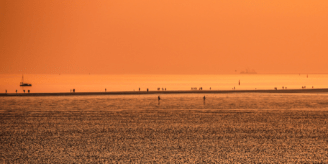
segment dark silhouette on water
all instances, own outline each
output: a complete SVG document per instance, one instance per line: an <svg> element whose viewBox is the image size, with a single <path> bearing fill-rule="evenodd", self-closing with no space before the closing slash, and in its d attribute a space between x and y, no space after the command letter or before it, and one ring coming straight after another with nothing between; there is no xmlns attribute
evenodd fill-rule
<svg viewBox="0 0 328 164"><path fill-rule="evenodd" d="M240 74L257 74L257 72L253 69L251 70L247 68L246 71L241 71Z"/></svg>
<svg viewBox="0 0 328 164"><path fill-rule="evenodd" d="M203 103L205 106L205 101L206 97L204 95L203 99Z"/></svg>
<svg viewBox="0 0 328 164"><path fill-rule="evenodd" d="M32 86L32 84L26 83L24 83L24 78L22 74L22 82L20 82L20 86Z"/></svg>

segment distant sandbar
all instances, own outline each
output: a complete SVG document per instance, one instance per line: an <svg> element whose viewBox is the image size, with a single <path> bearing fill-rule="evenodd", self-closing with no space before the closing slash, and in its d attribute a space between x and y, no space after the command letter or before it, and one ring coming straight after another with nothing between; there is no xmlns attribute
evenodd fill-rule
<svg viewBox="0 0 328 164"><path fill-rule="evenodd" d="M328 88L320 88L318 89L293 89L271 90L183 90L161 91L123 91L101 92L70 92L48 93L0 93L0 96L66 96L87 95L133 95L154 94L212 94L233 93L328 93Z"/></svg>

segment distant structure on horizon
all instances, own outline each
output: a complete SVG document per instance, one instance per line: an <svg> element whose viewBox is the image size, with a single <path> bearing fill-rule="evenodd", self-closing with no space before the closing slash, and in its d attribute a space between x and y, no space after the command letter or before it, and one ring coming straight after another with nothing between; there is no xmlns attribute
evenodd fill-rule
<svg viewBox="0 0 328 164"><path fill-rule="evenodd" d="M32 86L32 84L26 83L24 83L24 78L22 74L22 81L20 82L20 86Z"/></svg>
<svg viewBox="0 0 328 164"><path fill-rule="evenodd" d="M253 68L252 70L246 69L246 71L241 71L240 74L257 74L257 73Z"/></svg>

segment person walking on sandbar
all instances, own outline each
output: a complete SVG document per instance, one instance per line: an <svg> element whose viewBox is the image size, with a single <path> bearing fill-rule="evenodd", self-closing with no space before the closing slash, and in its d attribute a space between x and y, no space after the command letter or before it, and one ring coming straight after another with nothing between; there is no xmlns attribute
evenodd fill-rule
<svg viewBox="0 0 328 164"><path fill-rule="evenodd" d="M205 106L205 101L206 97L204 95L203 99L203 103Z"/></svg>

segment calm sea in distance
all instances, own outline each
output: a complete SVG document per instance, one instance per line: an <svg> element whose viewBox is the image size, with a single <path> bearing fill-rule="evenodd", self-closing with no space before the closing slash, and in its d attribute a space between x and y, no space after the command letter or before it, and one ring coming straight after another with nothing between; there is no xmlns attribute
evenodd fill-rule
<svg viewBox="0 0 328 164"><path fill-rule="evenodd" d="M20 87L20 83L22 80L22 74L0 74L0 93L5 93L6 89L8 93L14 93L17 89L17 93L21 93L25 90L29 90L33 93L56 92L70 92L71 89L75 89L78 92L101 92L106 90L109 91L136 91L140 88L142 92L148 88L151 90L157 90L157 88L172 90L189 90L193 87L201 87L205 90L230 90L235 87L236 90L245 89L249 90L256 89L274 89L275 86L280 90L283 86L289 89L301 89L303 85L307 88L328 88L328 74L230 74L208 75L125 75L119 75L77 74L24 74L24 82L33 84L31 87Z"/></svg>

